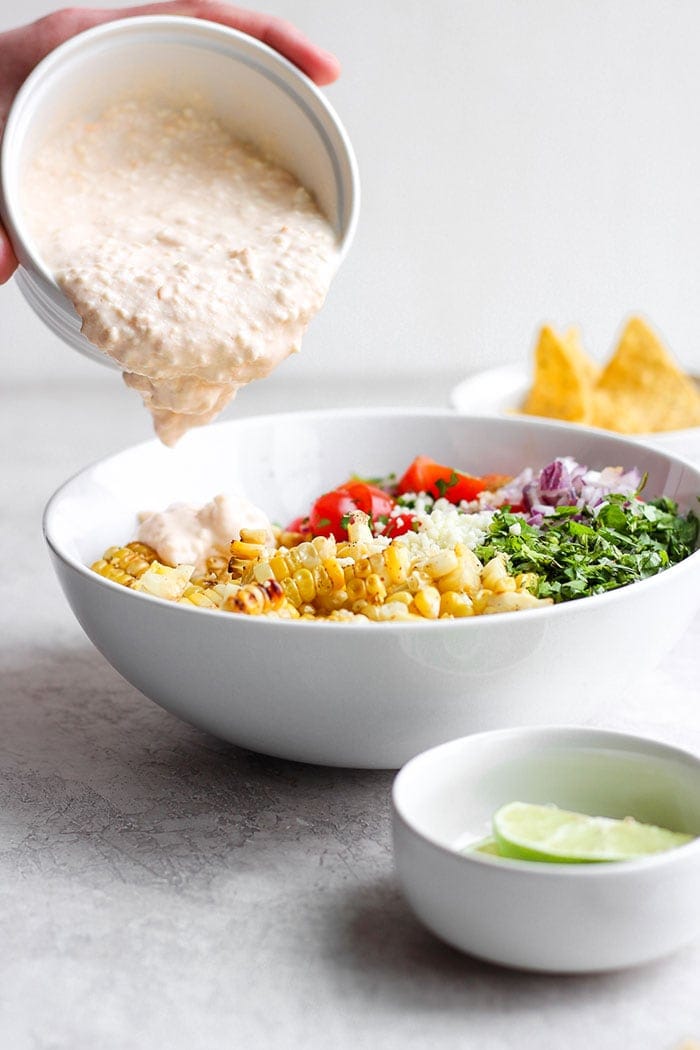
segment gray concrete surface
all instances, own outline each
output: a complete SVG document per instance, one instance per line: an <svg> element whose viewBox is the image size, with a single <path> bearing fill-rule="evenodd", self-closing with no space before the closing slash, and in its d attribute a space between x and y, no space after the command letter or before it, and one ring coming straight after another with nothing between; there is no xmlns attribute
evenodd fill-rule
<svg viewBox="0 0 700 1050"><path fill-rule="evenodd" d="M684 1037L700 1037L700 945L653 966L615 975L566 979L526 975L485 966L439 943L415 921L399 894L392 869L388 797L392 774L320 769L257 756L207 737L156 707L119 678L84 638L52 577L40 534L41 507L55 486L88 461L149 434L142 409L114 376L80 388L36 383L4 391L0 415L0 446L3 460L0 520L4 569L0 621L0 1041L1 1050L307 1050L453 1048L538 1050L545 1046L578 1050L675 1050ZM700 749L698 620L674 652L640 690L609 713L608 725L638 729ZM359 387L281 389L285 407L360 401ZM444 402L446 379L414 387L375 388L369 400ZM264 403L264 386L241 397L237 412L283 405Z"/></svg>

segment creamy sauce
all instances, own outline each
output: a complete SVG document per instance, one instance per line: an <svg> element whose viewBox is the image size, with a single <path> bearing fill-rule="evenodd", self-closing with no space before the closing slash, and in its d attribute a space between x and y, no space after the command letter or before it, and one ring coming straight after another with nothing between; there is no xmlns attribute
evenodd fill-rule
<svg viewBox="0 0 700 1050"><path fill-rule="evenodd" d="M231 541L240 539L241 529L265 530L270 544L275 543L270 521L266 513L240 494L219 494L209 503L200 507L184 503L175 503L162 511L145 515L139 527L137 538L155 549L161 562L169 566L194 565L198 573L205 573L207 557L218 554L228 558Z"/></svg>
<svg viewBox="0 0 700 1050"><path fill-rule="evenodd" d="M146 98L117 102L93 122L73 122L52 136L38 154L24 180L25 207L40 250L81 317L83 334L121 366L127 384L138 391L152 414L156 431L165 444L173 444L189 427L210 422L247 382L268 375L287 355L298 350L308 322L321 307L338 261L335 233L306 190L288 173L236 139L207 111L193 107L180 109Z"/></svg>

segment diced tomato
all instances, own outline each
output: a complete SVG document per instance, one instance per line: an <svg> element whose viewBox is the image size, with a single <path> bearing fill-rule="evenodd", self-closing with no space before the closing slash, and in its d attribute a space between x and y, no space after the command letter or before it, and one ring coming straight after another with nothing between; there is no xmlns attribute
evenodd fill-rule
<svg viewBox="0 0 700 1050"><path fill-rule="evenodd" d="M397 492L401 494L407 492L425 492L436 498L442 497L455 504L463 500L471 501L481 492L491 486L485 482L497 476L491 474L485 478L477 477L458 471L437 462L426 456L417 456L397 484Z"/></svg>
<svg viewBox="0 0 700 1050"><path fill-rule="evenodd" d="M308 516L299 516L288 524L285 531L290 532L302 533L309 532L309 523Z"/></svg>
<svg viewBox="0 0 700 1050"><path fill-rule="evenodd" d="M315 502L308 516L308 527L314 536L334 536L337 540L347 539L347 523L349 515L358 510L368 514L372 521L388 517L394 505L393 499L381 489L363 482L351 480L344 485L322 495Z"/></svg>
<svg viewBox="0 0 700 1050"><path fill-rule="evenodd" d="M393 538L414 530L414 523L418 519L409 511L401 511L401 513L390 516L382 535Z"/></svg>

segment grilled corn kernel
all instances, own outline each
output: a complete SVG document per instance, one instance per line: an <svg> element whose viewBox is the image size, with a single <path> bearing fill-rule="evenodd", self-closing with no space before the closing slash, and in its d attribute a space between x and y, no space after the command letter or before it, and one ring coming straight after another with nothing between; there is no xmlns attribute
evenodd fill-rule
<svg viewBox="0 0 700 1050"><path fill-rule="evenodd" d="M365 582L367 597L373 604L378 605L383 603L387 596L387 589L380 576L376 573L371 573L367 578Z"/></svg>
<svg viewBox="0 0 700 1050"><path fill-rule="evenodd" d="M346 589L348 598L351 602L355 602L359 600L365 600L366 596L366 585L364 580L357 577L353 577L346 582Z"/></svg>
<svg viewBox="0 0 700 1050"><path fill-rule="evenodd" d="M440 593L435 587L429 586L421 589L415 594L411 608L411 610L426 618L433 619L438 619L440 612L440 602L441 598Z"/></svg>
<svg viewBox="0 0 700 1050"><path fill-rule="evenodd" d="M314 577L309 568L299 568L294 574L294 579L302 602L311 603L316 596L316 587Z"/></svg>
<svg viewBox="0 0 700 1050"><path fill-rule="evenodd" d="M328 557L323 560L322 565L326 572L331 582L333 590L339 590L345 586L345 576L341 565L335 557Z"/></svg>
<svg viewBox="0 0 700 1050"><path fill-rule="evenodd" d="M232 559L239 561L250 561L258 558L264 549L264 545L240 540L233 540L230 546L230 552Z"/></svg>
<svg viewBox="0 0 700 1050"><path fill-rule="evenodd" d="M452 572L458 567L459 561L454 551L445 549L440 551L425 561L422 567L427 574L435 580L445 576Z"/></svg>
<svg viewBox="0 0 700 1050"><path fill-rule="evenodd" d="M392 543L384 552L384 560L387 574L392 584L398 584L405 580L410 564L410 556L408 551L405 546Z"/></svg>
<svg viewBox="0 0 700 1050"><path fill-rule="evenodd" d="M453 591L448 591L441 594L440 605L440 617L449 617L460 618L474 615L474 610L472 601L467 594Z"/></svg>
<svg viewBox="0 0 700 1050"><path fill-rule="evenodd" d="M242 528L240 531L240 540L245 543L264 546L268 543L269 537L265 529L250 529Z"/></svg>

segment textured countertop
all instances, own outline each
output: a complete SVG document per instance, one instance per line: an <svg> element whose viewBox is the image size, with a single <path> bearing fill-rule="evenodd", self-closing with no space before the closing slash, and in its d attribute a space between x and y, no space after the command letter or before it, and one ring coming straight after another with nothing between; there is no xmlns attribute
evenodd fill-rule
<svg viewBox="0 0 700 1050"><path fill-rule="evenodd" d="M652 966L613 975L570 978L535 976L489 968L446 947L419 926L401 899L392 870L388 799L393 774L313 768L254 755L208 737L156 707L120 678L84 638L51 573L40 532L41 509L54 487L89 461L148 435L148 426L133 396L103 375L82 385L27 385L4 391L1 410L3 599L0 606L0 1044L6 1050L154 1050L410 1048L533 1050L546 1046L576 1050L674 1050L688 1037L700 1038L700 944ZM607 723L700 749L698 619L675 650L637 692L609 711ZM237 412L369 401L360 387L304 389L274 384L241 394ZM368 398L375 403L444 403L453 376L443 381L375 383Z"/></svg>

